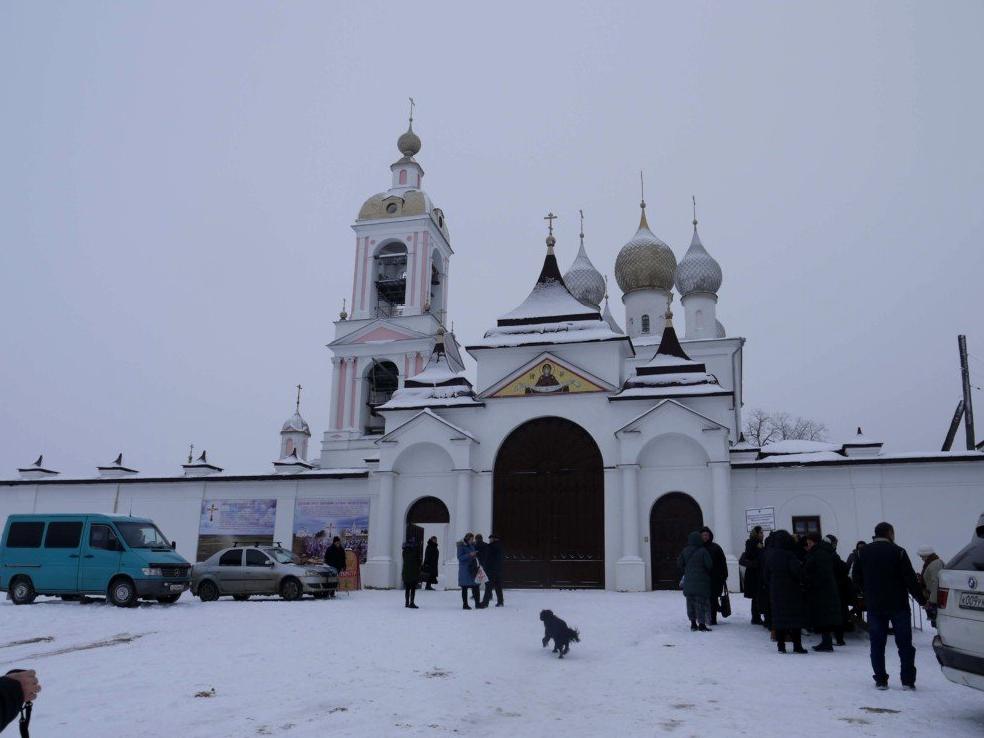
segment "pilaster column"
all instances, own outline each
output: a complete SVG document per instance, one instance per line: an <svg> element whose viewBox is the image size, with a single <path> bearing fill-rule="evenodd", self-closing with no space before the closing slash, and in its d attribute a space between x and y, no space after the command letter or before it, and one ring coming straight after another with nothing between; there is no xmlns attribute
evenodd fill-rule
<svg viewBox="0 0 984 738"><path fill-rule="evenodd" d="M715 541L724 551L729 570L728 583L728 590L733 591L739 590L739 580L738 561L734 554L734 549L731 501L731 469L729 461L710 462L712 475L713 495L713 526Z"/></svg>
<svg viewBox="0 0 984 738"><path fill-rule="evenodd" d="M639 497L638 488L639 466L635 464L620 465L621 509L622 557L615 563L615 588L620 591L642 591L646 590L645 573L645 564L640 555Z"/></svg>
<svg viewBox="0 0 984 738"><path fill-rule="evenodd" d="M471 485L473 473L471 469L457 469L455 472L457 480L454 524L453 528L456 542L462 540L466 532L470 532L471 520Z"/></svg>
<svg viewBox="0 0 984 738"><path fill-rule="evenodd" d="M332 357L332 371L331 396L329 422L329 429L339 429L341 425L337 422L340 415L339 404L342 400L342 387L340 387L341 369L341 359L338 357Z"/></svg>
<svg viewBox="0 0 984 738"><path fill-rule="evenodd" d="M393 586L393 523L395 472L381 471L373 474L379 478L379 491L374 510L371 511L373 525L369 540L369 550L365 567L365 581L368 588L389 588Z"/></svg>

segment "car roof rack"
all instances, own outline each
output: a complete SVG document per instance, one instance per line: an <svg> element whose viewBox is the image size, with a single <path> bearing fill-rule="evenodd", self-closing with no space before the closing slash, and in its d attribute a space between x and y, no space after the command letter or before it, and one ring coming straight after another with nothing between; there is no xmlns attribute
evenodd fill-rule
<svg viewBox="0 0 984 738"><path fill-rule="evenodd" d="M283 548L281 541L269 542L262 541L246 542L235 541L232 548L245 547L276 547Z"/></svg>

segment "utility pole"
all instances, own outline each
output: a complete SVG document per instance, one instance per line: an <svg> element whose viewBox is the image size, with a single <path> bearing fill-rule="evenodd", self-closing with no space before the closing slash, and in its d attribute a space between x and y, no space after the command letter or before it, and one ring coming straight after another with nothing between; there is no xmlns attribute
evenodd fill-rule
<svg viewBox="0 0 984 738"><path fill-rule="evenodd" d="M967 348L965 335L958 335L958 341L963 387L964 415L966 434L966 445L968 450L973 451L976 445L975 440L974 423L971 392L970 376L969 372Z"/></svg>
<svg viewBox="0 0 984 738"><path fill-rule="evenodd" d="M942 446L941 451L945 452L950 451L962 418L964 410L964 402L962 398L958 403Z"/></svg>

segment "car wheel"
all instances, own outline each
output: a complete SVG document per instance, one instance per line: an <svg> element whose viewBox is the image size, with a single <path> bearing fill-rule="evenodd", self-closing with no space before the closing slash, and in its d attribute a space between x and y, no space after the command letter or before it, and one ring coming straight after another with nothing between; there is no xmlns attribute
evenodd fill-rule
<svg viewBox="0 0 984 738"><path fill-rule="evenodd" d="M217 600L219 597L219 591L217 585L211 581L207 580L200 583L198 587L198 596L202 602L209 602Z"/></svg>
<svg viewBox="0 0 984 738"><path fill-rule="evenodd" d="M233 599L236 601L247 601L251 598L249 594L236 594L238 595L233 595Z"/></svg>
<svg viewBox="0 0 984 738"><path fill-rule="evenodd" d="M297 579L290 577L292 578L286 578L282 583L280 589L280 594L283 599L289 601L294 601L300 599L303 593L303 591L300 583Z"/></svg>
<svg viewBox="0 0 984 738"><path fill-rule="evenodd" d="M121 607L134 607L137 603L137 591L135 586L132 581L127 578L121 577L112 581L109 586L108 593L109 600L116 606Z"/></svg>
<svg viewBox="0 0 984 738"><path fill-rule="evenodd" d="M174 595L170 595L158 597L157 600L160 604L172 604L178 601L180 594L176 594Z"/></svg>
<svg viewBox="0 0 984 738"><path fill-rule="evenodd" d="M10 596L15 605L23 605L33 603L37 595L32 583L28 577L17 577L10 586Z"/></svg>

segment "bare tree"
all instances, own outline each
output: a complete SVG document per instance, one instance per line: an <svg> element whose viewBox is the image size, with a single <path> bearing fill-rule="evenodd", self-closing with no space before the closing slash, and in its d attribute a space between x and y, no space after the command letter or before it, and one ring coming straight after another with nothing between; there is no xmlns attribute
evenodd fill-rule
<svg viewBox="0 0 984 738"><path fill-rule="evenodd" d="M792 439L801 440L822 441L826 440L828 430L825 424L818 421L792 416L788 413L783 411L767 412L760 409L754 409L748 415L744 425L744 435L748 441L758 446L763 446L767 443Z"/></svg>

